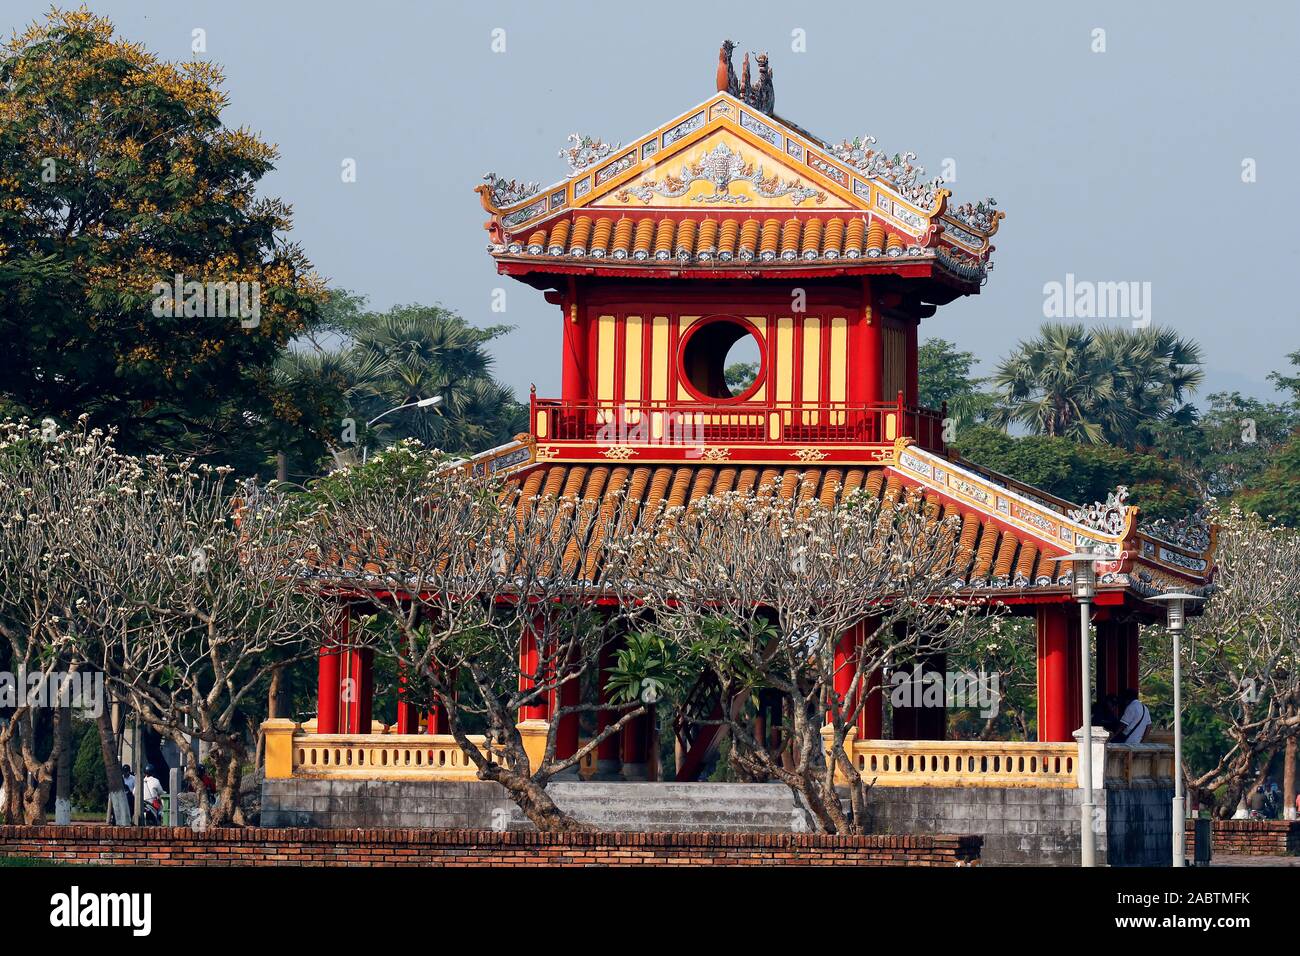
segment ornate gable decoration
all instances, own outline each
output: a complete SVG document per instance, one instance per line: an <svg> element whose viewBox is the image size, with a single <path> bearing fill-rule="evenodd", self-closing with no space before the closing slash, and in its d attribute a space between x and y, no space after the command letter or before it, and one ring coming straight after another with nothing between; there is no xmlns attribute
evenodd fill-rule
<svg viewBox="0 0 1300 956"><path fill-rule="evenodd" d="M757 57L758 75L751 80L747 57L738 78L730 60L735 46L728 40L719 52L716 93L703 103L625 145L574 132L560 154L568 163L568 176L546 188L491 176L478 188L484 208L494 217L488 225L497 246L579 208L632 209L636 208L838 210L857 213L902 236L906 247L931 248L949 270L979 278L985 273L992 237L1003 215L991 200L948 207L949 192L938 177L927 179L913 152L889 153L876 147L875 138L864 135L835 144L823 141L776 115L773 73L764 54Z"/></svg>

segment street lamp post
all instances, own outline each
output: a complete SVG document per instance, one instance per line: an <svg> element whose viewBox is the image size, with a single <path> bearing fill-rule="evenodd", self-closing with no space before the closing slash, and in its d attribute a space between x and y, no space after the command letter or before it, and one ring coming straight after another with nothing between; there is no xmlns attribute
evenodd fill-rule
<svg viewBox="0 0 1300 956"><path fill-rule="evenodd" d="M1086 546L1074 553L1054 560L1060 563L1069 562L1072 570L1072 591L1080 606L1080 630L1081 662L1082 742L1080 766L1084 784L1084 798L1081 808L1081 867L1095 867L1094 799L1092 756L1090 609L1096 590L1095 562L1099 555Z"/></svg>
<svg viewBox="0 0 1300 956"><path fill-rule="evenodd" d="M440 405L443 399L441 395L436 395L432 397L420 399L391 408L381 413L366 423L368 429L381 419L394 412L414 407L423 408ZM367 460L368 446L363 449L363 463Z"/></svg>
<svg viewBox="0 0 1300 956"><path fill-rule="evenodd" d="M1181 636L1184 629L1187 603L1203 601L1203 597L1190 593L1174 591L1150 598L1154 602L1162 603L1166 606L1167 618L1167 627L1172 636L1173 678L1174 781L1175 789L1172 805L1172 866L1182 868L1185 864L1185 831L1187 815L1187 807L1184 789L1182 762L1181 697Z"/></svg>

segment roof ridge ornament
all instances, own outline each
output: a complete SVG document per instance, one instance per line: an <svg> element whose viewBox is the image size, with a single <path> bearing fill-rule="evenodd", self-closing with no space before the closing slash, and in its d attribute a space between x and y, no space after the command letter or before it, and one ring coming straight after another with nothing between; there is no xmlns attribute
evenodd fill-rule
<svg viewBox="0 0 1300 956"><path fill-rule="evenodd" d="M567 160L571 174L577 174L609 156L620 148L620 143L608 144L598 138L581 135L575 132L570 134L567 139L574 145L561 149L558 155Z"/></svg>
<svg viewBox="0 0 1300 956"><path fill-rule="evenodd" d="M770 67L767 52L753 54L758 72L757 81L751 84L749 60L750 53L746 53L743 63L741 76L738 80L731 60L736 44L728 39L723 41L719 53L716 78L717 91L727 93L757 110L774 117L775 96L773 80L774 72Z"/></svg>
<svg viewBox="0 0 1300 956"><path fill-rule="evenodd" d="M482 178L489 190L491 201L498 208L509 206L522 201L538 193L541 188L539 183L530 181L522 182L515 180L507 180L490 171Z"/></svg>
<svg viewBox="0 0 1300 956"><path fill-rule="evenodd" d="M1091 529L1113 536L1117 536L1123 533L1129 506L1125 505L1129 495L1129 491L1127 485L1118 485L1115 491L1109 493L1105 502L1096 502L1068 512L1067 517L1072 521Z"/></svg>
<svg viewBox="0 0 1300 956"><path fill-rule="evenodd" d="M997 204L995 199L990 197L981 202L966 202L947 210L950 217L981 232L990 233L996 226L997 222L1004 214L994 208Z"/></svg>
<svg viewBox="0 0 1300 956"><path fill-rule="evenodd" d="M867 176L887 180L905 198L929 210L934 207L937 193L944 186L944 180L939 176L928 182L924 181L925 167L915 164L917 153L910 151L890 155L875 148L876 138L865 134L850 141L846 139L837 145L828 145L827 149L836 158Z"/></svg>

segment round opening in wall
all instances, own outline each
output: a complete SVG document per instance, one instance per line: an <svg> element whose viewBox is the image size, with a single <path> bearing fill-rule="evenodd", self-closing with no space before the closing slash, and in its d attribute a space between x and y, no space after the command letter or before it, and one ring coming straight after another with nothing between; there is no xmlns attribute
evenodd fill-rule
<svg viewBox="0 0 1300 956"><path fill-rule="evenodd" d="M763 359L759 340L752 326L742 320L724 317L699 321L689 332L682 351L682 371L689 388L699 398L720 401L729 401L748 397L757 387L763 375Z"/></svg>

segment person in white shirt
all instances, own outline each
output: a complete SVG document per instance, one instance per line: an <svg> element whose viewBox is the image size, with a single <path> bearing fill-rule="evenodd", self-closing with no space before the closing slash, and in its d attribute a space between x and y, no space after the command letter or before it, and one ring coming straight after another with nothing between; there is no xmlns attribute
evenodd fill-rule
<svg viewBox="0 0 1300 956"><path fill-rule="evenodd" d="M1132 689L1126 689L1123 696L1124 708L1121 715L1120 726L1119 742L1130 743L1141 743L1151 724L1150 710L1140 700L1137 692Z"/></svg>
<svg viewBox="0 0 1300 956"><path fill-rule="evenodd" d="M161 810L161 798L165 791L158 778L152 765L148 765L145 770L145 776L143 782L143 796L145 803L153 806L155 810Z"/></svg>

